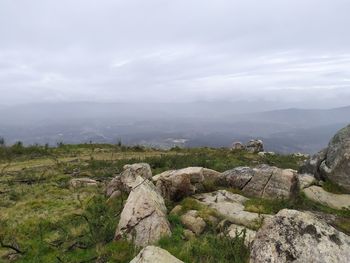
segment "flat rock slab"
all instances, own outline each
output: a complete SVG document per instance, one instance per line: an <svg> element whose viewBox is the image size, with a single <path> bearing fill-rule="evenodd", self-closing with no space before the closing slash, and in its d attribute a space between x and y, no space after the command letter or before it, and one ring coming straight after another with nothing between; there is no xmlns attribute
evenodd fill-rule
<svg viewBox="0 0 350 263"><path fill-rule="evenodd" d="M264 218L269 217L269 215L260 214L251 212L244 211L245 208L244 203L249 199L243 196L229 192L225 190L221 190L210 193L206 193L193 196L197 200L202 204L207 206L210 208L215 210L221 215L233 223L236 224L245 226L249 228L256 228Z"/></svg>
<svg viewBox="0 0 350 263"><path fill-rule="evenodd" d="M129 263L184 263L184 262L178 259L165 250L161 248L153 246L148 246L141 250L141 252Z"/></svg>
<svg viewBox="0 0 350 263"><path fill-rule="evenodd" d="M251 249L250 263L273 263L286 262L303 263L307 262L320 263L327 263L331 262L344 263L348 263L350 258L350 237L332 227L312 213L293 210L283 209L272 218L265 221L262 227L257 233Z"/></svg>
<svg viewBox="0 0 350 263"><path fill-rule="evenodd" d="M304 194L305 193L306 197L314 201L330 207L336 209L350 209L350 194L336 194L325 191L322 187L316 186L313 186L303 189Z"/></svg>

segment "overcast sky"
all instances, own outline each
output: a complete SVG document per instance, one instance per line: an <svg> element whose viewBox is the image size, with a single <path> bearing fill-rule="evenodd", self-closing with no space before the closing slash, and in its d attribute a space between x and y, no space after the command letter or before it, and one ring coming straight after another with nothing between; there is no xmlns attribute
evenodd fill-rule
<svg viewBox="0 0 350 263"><path fill-rule="evenodd" d="M350 0L164 0L40 0L0 0L0 104L12 104L38 102L81 101L116 102L120 101L167 102L260 100L279 101L287 106L322 107L342 106L350 103Z"/></svg>

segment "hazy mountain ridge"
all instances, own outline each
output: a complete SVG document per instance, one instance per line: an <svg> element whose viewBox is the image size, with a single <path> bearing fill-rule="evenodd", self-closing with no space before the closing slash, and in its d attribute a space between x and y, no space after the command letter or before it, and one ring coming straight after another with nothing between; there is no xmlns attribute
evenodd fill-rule
<svg viewBox="0 0 350 263"><path fill-rule="evenodd" d="M142 144L165 148L180 144L182 146L210 146L214 147L229 146L234 141L245 141L251 138L260 138L264 140L267 149L280 152L293 152L297 151L310 152L315 152L326 146L329 138L336 131L350 122L350 106L332 109L290 109L266 111L254 113L238 112L236 103L177 103L171 104L159 103L155 104L147 103L142 104L132 103L96 103L78 102L76 103L64 103L10 106L0 107L0 134L10 143L20 140L27 144L38 143L42 144L46 143L55 144L61 141L68 143L76 143L93 141L98 142L114 143L120 140L128 144Z"/></svg>

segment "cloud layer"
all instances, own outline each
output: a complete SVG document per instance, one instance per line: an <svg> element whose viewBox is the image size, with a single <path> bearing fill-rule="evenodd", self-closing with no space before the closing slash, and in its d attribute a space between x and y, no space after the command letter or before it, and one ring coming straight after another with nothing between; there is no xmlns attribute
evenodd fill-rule
<svg viewBox="0 0 350 263"><path fill-rule="evenodd" d="M0 4L0 80L1 104L67 101L85 101L114 102L119 101L186 102L202 100L252 101L261 100L285 102L286 106L329 107L350 104L350 36L348 32L350 24L350 2L346 0L242 0L238 1L222 0L213 1L185 0L170 1L160 0L139 1L87 0L40 0L3 0Z"/></svg>

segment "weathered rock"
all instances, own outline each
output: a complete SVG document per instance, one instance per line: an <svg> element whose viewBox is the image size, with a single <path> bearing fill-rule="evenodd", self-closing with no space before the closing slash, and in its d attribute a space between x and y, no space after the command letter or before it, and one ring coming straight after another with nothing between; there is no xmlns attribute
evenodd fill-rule
<svg viewBox="0 0 350 263"><path fill-rule="evenodd" d="M242 190L252 178L255 174L255 172L252 168L246 167L238 167L231 170L225 171L222 175L222 179L224 182L223 184L226 186L231 187Z"/></svg>
<svg viewBox="0 0 350 263"><path fill-rule="evenodd" d="M200 167L189 167L184 169L176 170L166 171L153 177L152 179L155 183L158 189L161 193L163 197L172 200L179 200L184 197L192 195L199 191L203 189L203 183L208 182L216 183L220 178L221 174L213 170Z"/></svg>
<svg viewBox="0 0 350 263"><path fill-rule="evenodd" d="M182 261L178 259L173 256L168 252L165 250L158 247L152 246L148 246L141 250L141 252L129 263L183 263Z"/></svg>
<svg viewBox="0 0 350 263"><path fill-rule="evenodd" d="M321 187L317 186L313 186L306 188L303 190L306 196L307 197L312 200L335 209L350 209L350 195L348 194L338 194L330 193L326 191Z"/></svg>
<svg viewBox="0 0 350 263"><path fill-rule="evenodd" d="M318 180L324 179L321 175L319 169L319 168L321 164L326 158L327 149L323 149L318 153L314 155L309 159L305 161L301 168L300 167L299 173L304 174L312 174Z"/></svg>
<svg viewBox="0 0 350 263"><path fill-rule="evenodd" d="M169 223L166 216L167 210L162 197L154 186L149 180L145 180L140 176L138 176L135 181L120 217L120 220L116 231L115 238L119 239L125 236L128 240L133 240L137 246L144 246L155 243L157 241L163 236L171 234Z"/></svg>
<svg viewBox="0 0 350 263"><path fill-rule="evenodd" d="M303 189L312 185L316 183L316 181L313 175L309 174L298 174L299 185L300 189Z"/></svg>
<svg viewBox="0 0 350 263"><path fill-rule="evenodd" d="M350 193L350 125L337 132L330 142L327 149L326 158L321 164L319 169L322 176L334 182L348 190Z"/></svg>
<svg viewBox="0 0 350 263"><path fill-rule="evenodd" d="M131 188L132 187L134 183L136 178L139 176L145 179L151 179L152 177L152 172L150 167L149 164L145 163L135 163L137 164L125 165L124 164L123 171L120 175L122 183L127 187Z"/></svg>
<svg viewBox="0 0 350 263"><path fill-rule="evenodd" d="M227 231L227 235L232 238L234 238L238 235L239 237L243 237L245 231L245 245L249 247L250 245L254 240L256 235L256 231L249 229L246 228L235 224L231 224L228 228Z"/></svg>
<svg viewBox="0 0 350 263"><path fill-rule="evenodd" d="M311 213L284 209L272 218L265 221L264 225L257 233L254 241L252 247L250 258L251 263L265 263L291 262L302 263L306 262L321 263L335 262L344 263L349 262L350 256L350 237L332 227Z"/></svg>
<svg viewBox="0 0 350 263"><path fill-rule="evenodd" d="M169 214L172 215L179 215L182 210L182 206L180 205L176 205L170 212Z"/></svg>
<svg viewBox="0 0 350 263"><path fill-rule="evenodd" d="M121 180L121 177L119 175L114 178L107 184L106 190L106 194L109 198L115 191L121 191L123 187L123 184Z"/></svg>
<svg viewBox="0 0 350 263"><path fill-rule="evenodd" d="M145 163L136 163L134 164L129 165L124 165L123 170L123 172L119 175L118 175L109 182L106 188L106 194L107 196L111 196L115 191L127 192L128 193L132 187L132 186L135 181L136 177L140 176L141 177L145 179L151 179L152 177L152 173L149 164Z"/></svg>
<svg viewBox="0 0 350 263"><path fill-rule="evenodd" d="M69 185L74 188L84 187L93 186L98 186L98 182L95 180L88 178L74 178L69 181Z"/></svg>
<svg viewBox="0 0 350 263"><path fill-rule="evenodd" d="M187 228L193 232L197 235L200 235L204 230L206 226L206 224L204 220L200 217L198 215L198 211L194 210L190 210L185 213L185 214L181 216L181 223Z"/></svg>
<svg viewBox="0 0 350 263"><path fill-rule="evenodd" d="M245 149L245 145L241 142L234 142L232 145L231 149L234 150L243 150Z"/></svg>
<svg viewBox="0 0 350 263"><path fill-rule="evenodd" d="M244 211L244 203L249 199L240 195L229 192L225 190L220 190L211 193L207 193L195 195L194 198L202 204L207 206L217 211L219 214L233 223L245 226L249 228L255 228L259 226L261 222L265 218L270 215L265 215Z"/></svg>
<svg viewBox="0 0 350 263"><path fill-rule="evenodd" d="M296 194L298 186L298 181L297 174L295 171L288 169L280 169L276 167L272 167L267 165L261 165L255 168L239 167L222 173L221 180L227 186L233 187L242 190L245 194L256 197L267 198L283 198L287 199L292 197Z"/></svg>
<svg viewBox="0 0 350 263"><path fill-rule="evenodd" d="M247 143L246 147L245 147L248 152L255 153L262 152L264 151L263 142L262 140L251 140Z"/></svg>

